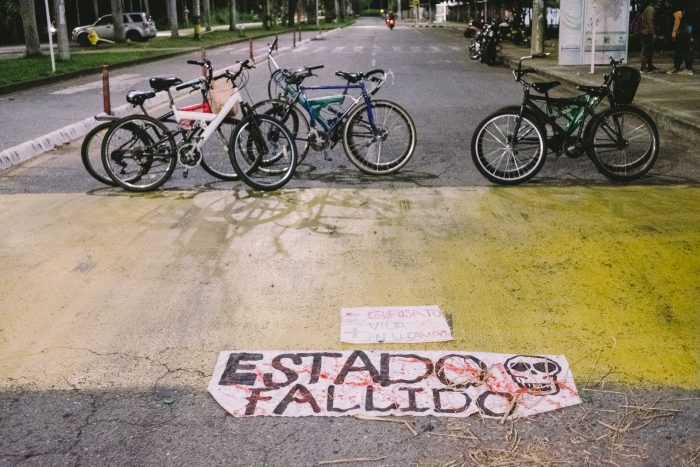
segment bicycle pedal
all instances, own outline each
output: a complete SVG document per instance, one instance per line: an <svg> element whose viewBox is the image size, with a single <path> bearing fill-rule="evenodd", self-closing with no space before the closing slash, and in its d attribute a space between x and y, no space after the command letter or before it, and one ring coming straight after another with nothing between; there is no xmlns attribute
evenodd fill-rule
<svg viewBox="0 0 700 467"><path fill-rule="evenodd" d="M189 170L185 169L183 171L183 178L187 179L188 177L188 171Z"/></svg>
<svg viewBox="0 0 700 467"><path fill-rule="evenodd" d="M324 153L324 160L328 161L332 161L332 159L325 151Z"/></svg>

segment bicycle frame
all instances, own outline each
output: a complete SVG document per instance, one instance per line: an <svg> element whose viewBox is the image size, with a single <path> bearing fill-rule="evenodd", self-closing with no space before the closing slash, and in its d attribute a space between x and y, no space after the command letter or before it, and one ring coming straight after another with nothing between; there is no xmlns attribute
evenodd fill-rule
<svg viewBox="0 0 700 467"><path fill-rule="evenodd" d="M171 110L176 121L181 124L186 121L193 121L200 124L203 124L204 128L203 132L197 136L196 147L199 151L209 138L217 129L231 111L239 106L242 99L237 89L236 89L230 98L228 98L218 114L206 111L206 105L202 110L204 111L187 110L187 108L178 109L171 96ZM195 108L200 105L190 106Z"/></svg>
<svg viewBox="0 0 700 467"><path fill-rule="evenodd" d="M588 117L592 117L595 115L594 110L600 103L604 96L595 96L584 93L572 98L550 98L546 92L543 96L537 95L533 95L526 89L521 109L521 114L526 109L532 112L544 123L549 125L552 129L555 135L562 136L569 139L576 132L576 139L579 140L583 135L583 130ZM571 107L568 115L552 110L557 108ZM565 119L567 123L565 128L557 123L556 119L561 117ZM544 104L545 112L538 104Z"/></svg>
<svg viewBox="0 0 700 467"><path fill-rule="evenodd" d="M363 100L368 106L368 117L370 125L374 130L375 126L373 115L371 109L371 99L366 90L364 83L360 82L359 84L332 85L316 86L307 86L299 85L295 87L291 85L287 85L287 92L294 96L289 102L289 108L293 107L298 101L310 116L310 125L312 129L316 129L316 123L319 123L323 130L330 134L335 132L349 113ZM353 100L353 104L349 106L345 111L336 118L335 122L331 123L320 114L321 110L329 107L337 102L327 100L329 96L323 96L316 98L310 98L306 95L306 91L321 91L324 90L342 90L343 99L347 97ZM359 89L361 94L357 97L348 96L348 91L352 89Z"/></svg>

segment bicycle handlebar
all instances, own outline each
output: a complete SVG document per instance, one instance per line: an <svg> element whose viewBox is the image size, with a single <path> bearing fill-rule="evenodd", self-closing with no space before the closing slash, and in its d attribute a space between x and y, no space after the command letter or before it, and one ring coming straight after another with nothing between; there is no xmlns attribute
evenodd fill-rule
<svg viewBox="0 0 700 467"><path fill-rule="evenodd" d="M241 62L237 62L240 66L239 70L235 73L231 73L228 69L219 75L214 77L213 80L217 80L225 77L230 80L235 85L235 80L246 70L255 68L255 65L250 65L250 60L246 59L245 61Z"/></svg>
<svg viewBox="0 0 700 467"><path fill-rule="evenodd" d="M194 90L199 89L204 82L208 82L209 81L204 78L199 78L197 80L181 84L174 88L178 91L190 87Z"/></svg>
<svg viewBox="0 0 700 467"><path fill-rule="evenodd" d="M213 78L213 68L210 60L209 60L205 58L201 61L193 60L187 60L187 62L186 63L200 66L206 69L206 77L208 82L211 82Z"/></svg>

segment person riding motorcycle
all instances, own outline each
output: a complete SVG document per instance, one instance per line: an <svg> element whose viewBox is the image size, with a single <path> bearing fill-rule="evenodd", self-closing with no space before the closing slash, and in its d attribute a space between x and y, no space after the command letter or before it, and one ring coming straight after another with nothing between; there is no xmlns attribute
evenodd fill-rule
<svg viewBox="0 0 700 467"><path fill-rule="evenodd" d="M395 24L395 16L393 11L390 11L388 15L387 16L387 24L390 29L393 29Z"/></svg>

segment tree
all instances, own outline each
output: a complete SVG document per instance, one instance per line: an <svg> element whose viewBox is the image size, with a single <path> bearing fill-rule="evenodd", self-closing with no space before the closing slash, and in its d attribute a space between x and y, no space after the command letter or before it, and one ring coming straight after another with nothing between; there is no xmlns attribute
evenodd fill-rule
<svg viewBox="0 0 700 467"><path fill-rule="evenodd" d="M546 22L544 0L533 0L532 25L531 53L534 55L544 53L544 39Z"/></svg>
<svg viewBox="0 0 700 467"><path fill-rule="evenodd" d="M229 12L229 31L235 31L236 29L236 4L235 0L228 0Z"/></svg>
<svg viewBox="0 0 700 467"><path fill-rule="evenodd" d="M171 34L171 38L178 38L179 34L177 14L177 5L176 0L167 0L167 8L168 14L167 14L169 22Z"/></svg>
<svg viewBox="0 0 700 467"><path fill-rule="evenodd" d="M200 40L200 4L199 0L192 0L192 4L193 8L192 10L194 30L193 38L196 40Z"/></svg>
<svg viewBox="0 0 700 467"><path fill-rule="evenodd" d="M125 42L126 38L123 17L123 13L122 4L121 0L111 0L111 5L113 24L115 36L115 41L121 43Z"/></svg>
<svg viewBox="0 0 700 467"><path fill-rule="evenodd" d="M70 49L65 14L65 5L64 0L53 0L54 10L54 14L56 18L55 27L57 31L57 37L59 57L60 60L70 60Z"/></svg>
<svg viewBox="0 0 700 467"><path fill-rule="evenodd" d="M26 50L25 55L28 57L33 57L41 55L40 45L34 4L34 0L20 0L19 4L20 8L20 14L22 18Z"/></svg>
<svg viewBox="0 0 700 467"><path fill-rule="evenodd" d="M298 4L298 0L289 0L288 4L287 17L287 26L290 27L294 27L295 23L295 16Z"/></svg>
<svg viewBox="0 0 700 467"><path fill-rule="evenodd" d="M211 24L210 0L203 0L203 13L204 17L205 29L207 31L212 31Z"/></svg>

